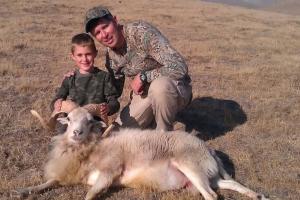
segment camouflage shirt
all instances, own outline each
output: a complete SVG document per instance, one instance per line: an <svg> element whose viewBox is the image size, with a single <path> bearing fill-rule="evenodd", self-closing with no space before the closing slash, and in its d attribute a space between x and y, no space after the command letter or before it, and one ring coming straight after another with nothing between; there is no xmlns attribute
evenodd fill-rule
<svg viewBox="0 0 300 200"><path fill-rule="evenodd" d="M53 109L53 106L56 100L60 98L64 100L69 99L81 106L92 103L97 104L105 102L108 104L110 111L109 115L113 114L118 111L120 105L117 99L118 98L118 94L116 89L111 82L110 77L108 73L97 68L94 68L93 72L89 74L82 74L76 69L74 76L68 77L64 79L61 86L58 90L51 104L51 108Z"/></svg>
<svg viewBox="0 0 300 200"><path fill-rule="evenodd" d="M106 62L106 66L111 73L113 73L116 80L124 81L124 76L132 77L144 71L147 77L147 82L150 82L160 76L167 76L176 80L181 80L187 83L191 82L188 73L188 69L183 57L172 47L167 39L163 36L159 30L150 24L142 21L138 21L136 22L130 23L123 26L124 36L125 34L126 45L124 48L117 52L109 48L107 49ZM118 89L120 90L122 83L119 83Z"/></svg>

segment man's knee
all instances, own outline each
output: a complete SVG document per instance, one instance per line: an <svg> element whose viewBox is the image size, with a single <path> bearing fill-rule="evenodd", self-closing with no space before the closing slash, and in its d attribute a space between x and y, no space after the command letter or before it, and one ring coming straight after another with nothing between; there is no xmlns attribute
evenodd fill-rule
<svg viewBox="0 0 300 200"><path fill-rule="evenodd" d="M136 127L145 128L152 122L153 118L153 112L151 102L148 98L142 98L138 95L134 95L132 100L130 104L123 108L118 117L116 120L121 126L126 127Z"/></svg>
<svg viewBox="0 0 300 200"><path fill-rule="evenodd" d="M173 83L172 79L171 79L167 77L160 77L152 82L149 89L149 96L152 98L158 99L162 101L167 100L171 98L175 98L175 100L177 95L178 95L175 84Z"/></svg>

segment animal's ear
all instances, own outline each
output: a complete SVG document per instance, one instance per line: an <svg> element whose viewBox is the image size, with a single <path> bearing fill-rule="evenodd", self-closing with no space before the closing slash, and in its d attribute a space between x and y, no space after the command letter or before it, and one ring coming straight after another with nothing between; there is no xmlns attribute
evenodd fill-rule
<svg viewBox="0 0 300 200"><path fill-rule="evenodd" d="M68 124L69 120L68 121L68 117L60 117L56 119L58 120L57 121L61 123L62 124Z"/></svg>
<svg viewBox="0 0 300 200"><path fill-rule="evenodd" d="M92 131L96 133L100 133L102 130L102 129L107 127L107 126L103 121L93 120L93 122Z"/></svg>

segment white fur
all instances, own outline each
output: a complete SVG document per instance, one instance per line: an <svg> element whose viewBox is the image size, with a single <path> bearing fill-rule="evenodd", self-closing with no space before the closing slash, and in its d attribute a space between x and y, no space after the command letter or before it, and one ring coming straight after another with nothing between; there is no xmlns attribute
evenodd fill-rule
<svg viewBox="0 0 300 200"><path fill-rule="evenodd" d="M87 184L91 186L95 184L97 179L99 178L100 172L99 170L96 170L92 171L90 174L89 172Z"/></svg>

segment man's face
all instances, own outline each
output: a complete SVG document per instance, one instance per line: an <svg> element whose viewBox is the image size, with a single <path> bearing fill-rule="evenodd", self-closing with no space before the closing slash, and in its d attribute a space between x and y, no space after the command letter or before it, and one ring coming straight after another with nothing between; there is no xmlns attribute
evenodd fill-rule
<svg viewBox="0 0 300 200"><path fill-rule="evenodd" d="M110 48L118 48L122 46L123 40L123 36L121 30L118 29L118 26L116 18L115 17L111 20L110 20L102 18L99 19L97 24L96 26L92 28L91 33L95 38L95 39L103 45Z"/></svg>
<svg viewBox="0 0 300 200"><path fill-rule="evenodd" d="M74 51L71 56L74 61L79 68L80 73L85 74L91 72L94 66L94 60L97 54L97 52L92 48L88 46L84 46L76 45L74 49Z"/></svg>

